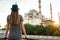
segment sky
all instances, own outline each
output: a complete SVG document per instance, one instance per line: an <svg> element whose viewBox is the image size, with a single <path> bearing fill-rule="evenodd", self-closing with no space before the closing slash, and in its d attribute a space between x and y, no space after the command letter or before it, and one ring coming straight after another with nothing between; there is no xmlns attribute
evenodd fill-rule
<svg viewBox="0 0 60 40"><path fill-rule="evenodd" d="M38 2L38 0L0 0L0 25L5 26L7 22L6 19L7 21L7 17L11 12L11 8L13 4L17 3L17 4L19 8L19 14L21 14L24 18L24 13L28 13L28 11L34 9L38 11L39 11L38 5L39 7ZM42 13L41 14L47 18L49 19L50 17L50 2L52 6L53 19L55 22L56 23L58 23L58 12L60 12L60 7L59 3L60 5L60 0L41 0L41 11Z"/></svg>

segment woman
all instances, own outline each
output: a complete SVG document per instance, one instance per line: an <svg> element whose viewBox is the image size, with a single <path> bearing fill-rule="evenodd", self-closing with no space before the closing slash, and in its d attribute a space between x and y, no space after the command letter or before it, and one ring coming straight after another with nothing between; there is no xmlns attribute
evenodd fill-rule
<svg viewBox="0 0 60 40"><path fill-rule="evenodd" d="M7 26L5 36L5 38L7 38L8 30L10 29L9 35L8 36L8 40L21 40L22 38L22 33L23 32L26 38L27 38L26 33L23 22L23 19L21 15L19 15L18 11L19 9L17 4L12 5L11 11L12 9L12 11L10 15L8 15L7 20ZM22 31L21 33L21 29Z"/></svg>

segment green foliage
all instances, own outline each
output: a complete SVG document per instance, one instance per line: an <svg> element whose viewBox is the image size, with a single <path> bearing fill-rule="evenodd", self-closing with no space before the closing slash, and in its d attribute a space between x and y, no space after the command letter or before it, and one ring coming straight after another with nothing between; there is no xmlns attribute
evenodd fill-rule
<svg viewBox="0 0 60 40"><path fill-rule="evenodd" d="M25 24L25 26L27 34L32 35L44 35L45 34L44 31L45 33L43 25L37 25Z"/></svg>
<svg viewBox="0 0 60 40"><path fill-rule="evenodd" d="M48 35L52 36L57 29L56 27L51 25L47 25L45 28L45 34Z"/></svg>
<svg viewBox="0 0 60 40"><path fill-rule="evenodd" d="M25 24L24 26L25 26L26 31L28 35L31 34L33 34L33 25L29 24Z"/></svg>
<svg viewBox="0 0 60 40"><path fill-rule="evenodd" d="M54 32L54 36L60 36L60 32L59 28Z"/></svg>
<svg viewBox="0 0 60 40"><path fill-rule="evenodd" d="M58 28L52 25L47 25L45 26L41 25L37 25L25 24L26 31L28 35L44 35L55 36L55 35L60 36L60 31L57 30Z"/></svg>
<svg viewBox="0 0 60 40"><path fill-rule="evenodd" d="M44 35L45 34L44 31L45 33L44 29L45 30L43 26L44 25L35 25L35 30L34 30L37 36L38 35Z"/></svg>
<svg viewBox="0 0 60 40"><path fill-rule="evenodd" d="M6 28L2 28L1 30L6 30Z"/></svg>

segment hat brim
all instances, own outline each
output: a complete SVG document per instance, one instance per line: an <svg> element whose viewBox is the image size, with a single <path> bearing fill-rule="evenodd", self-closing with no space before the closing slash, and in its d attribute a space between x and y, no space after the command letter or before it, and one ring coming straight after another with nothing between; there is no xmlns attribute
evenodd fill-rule
<svg viewBox="0 0 60 40"><path fill-rule="evenodd" d="M17 9L10 8L12 9L10 10L19 10L19 8Z"/></svg>

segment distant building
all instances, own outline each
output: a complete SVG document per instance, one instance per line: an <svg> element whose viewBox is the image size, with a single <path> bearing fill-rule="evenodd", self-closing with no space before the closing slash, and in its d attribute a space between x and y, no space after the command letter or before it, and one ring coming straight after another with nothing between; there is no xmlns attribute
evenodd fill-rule
<svg viewBox="0 0 60 40"><path fill-rule="evenodd" d="M24 19L24 23L30 23L28 24L38 25L42 24L46 25L53 24L55 22L51 19L53 18L52 13L52 6L50 2L50 15L51 15L50 19L45 18L41 13L41 0L38 0L39 6L38 5L39 11L39 13L37 10L33 9L31 10L27 13L25 13Z"/></svg>
<svg viewBox="0 0 60 40"><path fill-rule="evenodd" d="M35 25L40 25L41 23L41 18L43 17L43 20L46 20L46 18L44 18L45 17L41 14L40 16L39 13L35 10L34 9L30 10L27 14L26 12L24 18L24 23L27 23Z"/></svg>
<svg viewBox="0 0 60 40"><path fill-rule="evenodd" d="M46 25L53 24L55 22L46 18L41 14L39 16L39 13L35 10L33 9L31 10L27 13L25 13L24 19L24 23L27 23L35 25L40 25L42 23L42 24ZM42 22L41 22L41 18L42 18Z"/></svg>
<svg viewBox="0 0 60 40"><path fill-rule="evenodd" d="M50 2L50 19L42 21L43 24L46 25L53 25L54 23L52 13L52 6Z"/></svg>
<svg viewBox="0 0 60 40"><path fill-rule="evenodd" d="M42 23L45 25L53 25L54 23L54 21L50 20L44 20Z"/></svg>

